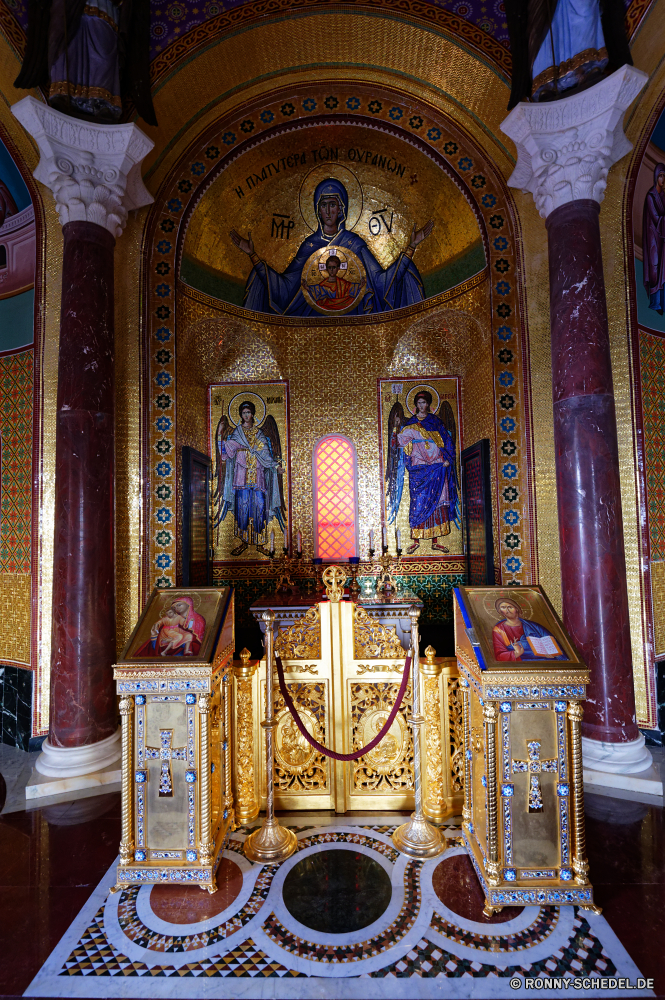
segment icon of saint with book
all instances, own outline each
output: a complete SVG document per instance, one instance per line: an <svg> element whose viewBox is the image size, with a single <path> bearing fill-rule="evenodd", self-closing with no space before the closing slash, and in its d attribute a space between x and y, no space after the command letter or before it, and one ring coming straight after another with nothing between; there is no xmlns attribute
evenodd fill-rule
<svg viewBox="0 0 665 1000"><path fill-rule="evenodd" d="M555 639L546 627L522 617L523 610L517 602L511 598L500 597L495 603L495 608L501 620L492 628L492 637L495 660L518 662L547 659L556 660L568 660L567 656L563 653Z"/></svg>

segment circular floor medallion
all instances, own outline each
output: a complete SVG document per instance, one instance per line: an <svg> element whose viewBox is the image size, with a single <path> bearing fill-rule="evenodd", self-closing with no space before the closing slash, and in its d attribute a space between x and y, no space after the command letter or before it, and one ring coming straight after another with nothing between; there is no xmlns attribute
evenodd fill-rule
<svg viewBox="0 0 665 1000"><path fill-rule="evenodd" d="M383 866L367 855L350 850L324 850L300 860L288 873L283 886L283 900L290 914L303 925L320 933L353 933L372 923L380 917L389 905L392 893L390 878Z"/></svg>
<svg viewBox="0 0 665 1000"><path fill-rule="evenodd" d="M485 917L482 912L485 904L483 892L469 857L465 854L459 854L442 860L435 869L432 875L432 885L439 899L452 911L465 919L488 924L502 923L514 919L522 912L523 907L507 906L490 918Z"/></svg>
<svg viewBox="0 0 665 1000"><path fill-rule="evenodd" d="M154 914L161 919L173 924L188 924L197 923L211 918L226 909L237 897L242 886L243 878L240 868L231 860L225 857L221 860L217 873L217 881L218 891L212 895L198 886L188 885L153 885L150 895L150 906Z"/></svg>

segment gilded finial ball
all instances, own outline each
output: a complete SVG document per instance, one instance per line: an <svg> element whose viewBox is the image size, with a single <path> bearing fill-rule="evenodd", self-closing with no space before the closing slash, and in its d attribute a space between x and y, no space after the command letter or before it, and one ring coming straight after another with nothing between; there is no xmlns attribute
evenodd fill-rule
<svg viewBox="0 0 665 1000"><path fill-rule="evenodd" d="M240 659L246 664L249 659L250 659L251 655L250 651L245 647L240 653Z"/></svg>
<svg viewBox="0 0 665 1000"><path fill-rule="evenodd" d="M267 623L272 623L275 619L275 613L272 609L268 609L263 611L261 616L263 621Z"/></svg>
<svg viewBox="0 0 665 1000"><path fill-rule="evenodd" d="M436 651L434 647L430 645L428 645L425 650L425 654L427 659L427 664L433 664L436 655Z"/></svg>
<svg viewBox="0 0 665 1000"><path fill-rule="evenodd" d="M415 605L409 607L408 613L410 618L415 622L419 617L421 609Z"/></svg>

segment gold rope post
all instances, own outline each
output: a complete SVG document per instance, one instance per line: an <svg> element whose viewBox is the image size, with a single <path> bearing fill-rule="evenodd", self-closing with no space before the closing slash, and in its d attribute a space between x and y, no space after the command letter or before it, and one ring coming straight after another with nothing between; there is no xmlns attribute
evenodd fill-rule
<svg viewBox="0 0 665 1000"><path fill-rule="evenodd" d="M495 703L487 702L483 708L483 714L485 729L487 801L487 840L488 858L485 866L489 885L498 885L500 880L499 876L500 868L498 857L497 782L496 751L496 733L499 714Z"/></svg>
<svg viewBox="0 0 665 1000"><path fill-rule="evenodd" d="M258 662L250 663L251 652L245 648L240 653L241 665L234 664L236 696L235 709L236 715L234 764L235 768L236 802L235 813L237 824L243 825L254 820L260 811L255 785L253 718L252 677L258 666Z"/></svg>
<svg viewBox="0 0 665 1000"><path fill-rule="evenodd" d="M423 810L423 800L421 758L421 731L426 719L421 713L418 621L420 609L413 604L409 609L409 616L411 620L412 690L412 712L408 721L412 728L412 733L414 752L414 772L415 810L408 822L397 828L392 837L393 843L398 851L413 859L426 859L436 857L444 851L446 846L439 830L426 820Z"/></svg>
<svg viewBox="0 0 665 1000"><path fill-rule="evenodd" d="M262 615L265 625L266 675L266 720L261 724L265 731L266 739L266 815L261 827L254 831L245 841L244 852L249 861L265 864L279 864L292 855L297 847L297 837L293 831L281 826L274 816L274 734L276 727L274 712L273 683L274 658L273 649L274 643L273 628L276 614L271 610L265 610Z"/></svg>

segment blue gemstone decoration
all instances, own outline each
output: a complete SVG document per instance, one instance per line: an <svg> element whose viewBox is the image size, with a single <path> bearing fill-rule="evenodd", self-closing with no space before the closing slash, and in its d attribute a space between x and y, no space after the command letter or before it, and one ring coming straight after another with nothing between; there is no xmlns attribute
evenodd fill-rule
<svg viewBox="0 0 665 1000"><path fill-rule="evenodd" d="M185 778L186 782L190 783L194 783L196 780L196 771L185 771Z"/></svg>
<svg viewBox="0 0 665 1000"><path fill-rule="evenodd" d="M186 697L186 702L188 705L192 705L196 703L196 695L194 694L187 694Z"/></svg>
<svg viewBox="0 0 665 1000"><path fill-rule="evenodd" d="M140 862L144 862L146 859L146 852L143 850L135 850L135 861Z"/></svg>
<svg viewBox="0 0 665 1000"><path fill-rule="evenodd" d="M215 771L215 763L213 762L211 762L211 773L212 775Z"/></svg>
<svg viewBox="0 0 665 1000"><path fill-rule="evenodd" d="M511 712L512 708L511 702L501 702L500 707L500 711L503 713L507 713Z"/></svg>
<svg viewBox="0 0 665 1000"><path fill-rule="evenodd" d="M573 876L573 872L569 869L560 869L560 879L566 881L572 880Z"/></svg>
<svg viewBox="0 0 665 1000"><path fill-rule="evenodd" d="M469 823L469 831L472 835L474 832L474 828L473 823ZM473 859L473 856L472 857Z"/></svg>
<svg viewBox="0 0 665 1000"><path fill-rule="evenodd" d="M501 793L503 797L510 797L514 795L514 784L502 784L501 789Z"/></svg>
<svg viewBox="0 0 665 1000"><path fill-rule="evenodd" d="M483 775L481 779L481 783L484 788L487 788L487 779L485 775Z"/></svg>
<svg viewBox="0 0 665 1000"><path fill-rule="evenodd" d="M186 860L189 862L197 862L197 850L186 850Z"/></svg>
<svg viewBox="0 0 665 1000"><path fill-rule="evenodd" d="M224 820L227 819L228 815L228 809L225 809L223 813L223 818Z"/></svg>
<svg viewBox="0 0 665 1000"><path fill-rule="evenodd" d="M143 770L137 770L135 773L135 779L136 783L140 783L141 784L147 782L147 771Z"/></svg>
<svg viewBox="0 0 665 1000"><path fill-rule="evenodd" d="M472 751L467 749L465 752L465 756L467 760L471 760L472 758Z"/></svg>
<svg viewBox="0 0 665 1000"><path fill-rule="evenodd" d="M554 707L556 712L566 712L567 703L564 701L555 701Z"/></svg>
<svg viewBox="0 0 665 1000"><path fill-rule="evenodd" d="M557 794L560 796L569 796L569 784L559 783L557 786Z"/></svg>
<svg viewBox="0 0 665 1000"><path fill-rule="evenodd" d="M503 873L505 881L516 881L516 870L511 868L506 868Z"/></svg>
<svg viewBox="0 0 665 1000"><path fill-rule="evenodd" d="M146 703L146 699L145 695L140 694L136 696L136 704L140 705L144 705Z"/></svg>

